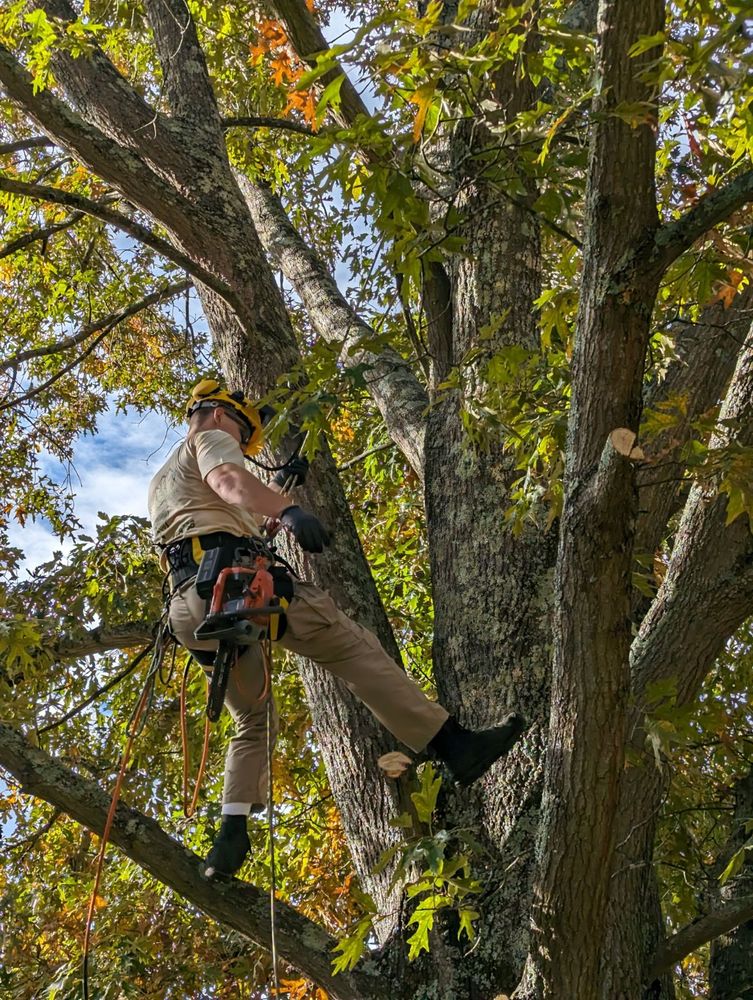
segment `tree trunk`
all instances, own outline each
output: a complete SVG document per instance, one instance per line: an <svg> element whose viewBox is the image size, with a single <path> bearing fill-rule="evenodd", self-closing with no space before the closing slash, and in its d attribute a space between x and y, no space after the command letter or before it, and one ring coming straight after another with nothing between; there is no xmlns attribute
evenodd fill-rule
<svg viewBox="0 0 753 1000"><path fill-rule="evenodd" d="M753 996L753 916L728 932L721 935L712 942L709 968L710 1000L751 1000ZM738 782L734 789L735 809L733 822L736 829L729 845L729 852L733 853L750 841L753 818L753 769L745 778ZM753 899L753 853L747 851L740 871L722 886L715 880L710 897L714 909L726 903L746 898Z"/></svg>

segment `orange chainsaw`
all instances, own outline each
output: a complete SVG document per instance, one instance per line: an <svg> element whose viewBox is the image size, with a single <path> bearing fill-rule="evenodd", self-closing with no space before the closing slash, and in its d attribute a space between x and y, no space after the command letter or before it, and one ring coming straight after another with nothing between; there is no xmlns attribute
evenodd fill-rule
<svg viewBox="0 0 753 1000"><path fill-rule="evenodd" d="M275 580L269 571L270 561L262 555L257 555L250 566L229 566L220 571L213 588L209 614L193 634L199 640L218 640L219 644L211 678L207 706L207 717L214 722L220 717L231 669L237 658L239 647L264 639L276 639L280 633L280 619L288 602L275 595Z"/></svg>

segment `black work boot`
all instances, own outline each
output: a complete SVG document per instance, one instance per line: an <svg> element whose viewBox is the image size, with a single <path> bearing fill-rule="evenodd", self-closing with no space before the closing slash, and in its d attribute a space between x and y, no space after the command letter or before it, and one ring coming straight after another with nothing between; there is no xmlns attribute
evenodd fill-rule
<svg viewBox="0 0 753 1000"><path fill-rule="evenodd" d="M479 731L468 730L457 722L453 717L449 717L436 735L429 743L427 749L446 765L455 780L462 786L468 786L484 774L495 761L508 752L527 728L527 721L516 713L511 713L496 727Z"/></svg>
<svg viewBox="0 0 753 1000"><path fill-rule="evenodd" d="M240 869L250 849L250 843L247 831L247 817L243 815L223 815L221 827L207 856L204 867L204 874L208 878L218 875L232 876Z"/></svg>

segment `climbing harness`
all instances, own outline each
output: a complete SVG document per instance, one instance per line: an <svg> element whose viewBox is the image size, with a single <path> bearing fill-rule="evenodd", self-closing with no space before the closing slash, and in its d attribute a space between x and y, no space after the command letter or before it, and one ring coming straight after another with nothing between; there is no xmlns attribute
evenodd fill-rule
<svg viewBox="0 0 753 1000"><path fill-rule="evenodd" d="M293 595L292 568L278 555L270 542L258 537L239 537L222 531L181 540L167 545L164 550L170 569L171 595L192 578L198 596L208 601L208 613L193 635L197 641L218 641L218 648L209 661L206 650L189 650L202 666L213 666L207 704L207 716L213 722L219 719L231 670L240 653L251 643L268 638L275 641L281 638L286 628L285 611Z"/></svg>
<svg viewBox="0 0 753 1000"><path fill-rule="evenodd" d="M211 723L219 719L231 671L239 656L254 640L261 643L265 675L263 689L256 701L267 701L267 760L269 779L267 814L269 826L271 887L270 891L271 943L275 989L279 992L275 929L276 872L275 868L272 781L271 702L269 695L271 680L272 642L281 637L286 627L285 611L293 595L292 568L276 553L271 543L259 538L242 538L219 532L176 542L165 549L170 571L162 585L166 603L153 643L135 659L139 663L151 648L152 656L145 680L126 728L126 739L101 840L84 930L82 992L83 1000L89 1000L89 962L92 926L108 842L134 743L144 728L154 696L157 677L167 685L174 673L176 644L168 626L169 598L189 579L195 577L196 590L205 598L211 594L207 616L194 632L197 640L218 640L218 652L212 654L212 674L207 679L207 703L201 759L192 792L189 796L189 758L187 712L187 685L191 659L187 661L182 676L180 694L180 724L183 759L182 792L184 815L189 819L195 812L208 756ZM162 676L168 646L172 645L173 656L167 676ZM187 650L206 667L205 651Z"/></svg>

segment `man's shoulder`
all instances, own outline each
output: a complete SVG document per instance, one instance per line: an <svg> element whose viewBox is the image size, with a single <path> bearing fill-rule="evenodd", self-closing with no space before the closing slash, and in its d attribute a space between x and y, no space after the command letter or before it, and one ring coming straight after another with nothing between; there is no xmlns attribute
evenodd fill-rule
<svg viewBox="0 0 753 1000"><path fill-rule="evenodd" d="M210 460L217 464L234 463L245 467L243 453L239 443L231 434L219 429L212 429L198 432L189 438L192 449L192 454L202 469Z"/></svg>

